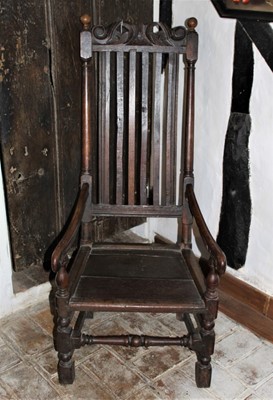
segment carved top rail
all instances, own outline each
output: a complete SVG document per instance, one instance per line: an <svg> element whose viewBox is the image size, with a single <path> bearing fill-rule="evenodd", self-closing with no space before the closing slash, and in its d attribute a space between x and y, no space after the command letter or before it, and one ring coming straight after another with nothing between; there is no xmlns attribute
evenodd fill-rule
<svg viewBox="0 0 273 400"><path fill-rule="evenodd" d="M95 26L91 29L93 41L93 44L103 45L106 44L121 45L119 44L139 46L169 46L178 47L185 46L186 28L182 26L170 29L165 25L161 23L154 23L147 25L132 25L126 22L120 21L107 27L101 26Z"/></svg>
<svg viewBox="0 0 273 400"><path fill-rule="evenodd" d="M175 52L185 52L186 44L187 29L183 26L179 26L171 28L162 23L154 22L150 24L141 24L135 25L122 21L116 22L108 26L98 25L92 26L90 25L91 19L88 15L81 16L81 21L83 25L83 30L91 32L92 40L92 45L94 46L94 50L98 51L103 50L103 46L107 45L108 50L112 50L108 46L118 46L122 45L126 46L143 47L152 47L153 49L157 46L161 47L166 47ZM187 22L187 27L189 31L194 30L197 24L196 18L190 18Z"/></svg>

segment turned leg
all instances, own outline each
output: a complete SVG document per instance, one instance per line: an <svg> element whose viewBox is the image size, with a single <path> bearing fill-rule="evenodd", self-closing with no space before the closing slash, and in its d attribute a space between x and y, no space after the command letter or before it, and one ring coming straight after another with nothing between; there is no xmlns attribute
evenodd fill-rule
<svg viewBox="0 0 273 400"><path fill-rule="evenodd" d="M212 370L211 363L211 355L213 354L214 350L215 336L213 326L214 328L214 322L210 321L208 324L208 321L204 321L204 324L201 330L201 335L202 339L203 349L197 353L197 361L195 367L195 375L196 383L197 387L202 388L210 387L211 381Z"/></svg>
<svg viewBox="0 0 273 400"><path fill-rule="evenodd" d="M74 349L71 337L72 328L70 326L71 319L71 315L69 309L67 305L68 301L67 280L67 272L63 266L58 273L56 278L56 282L58 286L58 289L56 293L56 305L58 318L57 319L57 328L55 332L55 347L58 352L58 370L59 382L62 384L72 384L75 378L75 369L74 362L72 359Z"/></svg>
<svg viewBox="0 0 273 400"><path fill-rule="evenodd" d="M58 372L59 382L62 384L72 384L75 378L75 367L73 359L72 361L73 349L71 343L71 333L72 329L69 327L70 319L68 318L60 318L58 324L56 335L56 349L58 352Z"/></svg>
<svg viewBox="0 0 273 400"><path fill-rule="evenodd" d="M195 374L196 384L198 388L206 388L210 387L211 382L212 368L209 359L207 359L203 358L201 361L201 359L196 362L195 367Z"/></svg>
<svg viewBox="0 0 273 400"><path fill-rule="evenodd" d="M204 388L210 386L211 382L212 369L211 364L211 356L214 352L215 336L214 327L215 323L214 322L217 316L218 308L218 294L216 289L219 283L219 277L212 267L211 271L208 275L206 280L207 288L205 295L205 300L207 309L207 313L203 315L199 318L201 325L202 349L197 352L197 360L195 368L195 375L197 387Z"/></svg>

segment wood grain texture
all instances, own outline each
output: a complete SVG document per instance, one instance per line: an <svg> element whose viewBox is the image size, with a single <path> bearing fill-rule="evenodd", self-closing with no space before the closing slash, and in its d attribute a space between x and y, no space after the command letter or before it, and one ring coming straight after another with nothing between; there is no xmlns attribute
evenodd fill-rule
<svg viewBox="0 0 273 400"><path fill-rule="evenodd" d="M42 264L45 251L58 232L58 211L55 200L58 196L58 186L53 166L56 161L54 129L54 120L52 116L53 100L50 58L50 44L47 39L47 28L45 18L45 7L44 2L27 1L23 3L13 0L8 2L1 2L1 20L0 29L1 51L1 70L0 75L1 83L1 133L1 149L6 189L6 194L14 269L19 270L32 264Z"/></svg>
<svg viewBox="0 0 273 400"><path fill-rule="evenodd" d="M128 112L128 119L129 123L128 130L128 204L133 205L135 204L136 194L136 67L137 69L136 60L136 51L129 52L129 77Z"/></svg>
<svg viewBox="0 0 273 400"><path fill-rule="evenodd" d="M273 320L267 317L259 312L257 312L251 307L244 303L239 301L223 291L224 290L219 290L220 304L219 309L228 316L249 329L256 334L272 342L273 344Z"/></svg>
<svg viewBox="0 0 273 400"><path fill-rule="evenodd" d="M55 144L56 159L55 163L59 186L59 207L61 226L65 222L74 203L78 189L80 162L81 153L79 146L81 134L81 64L79 58L79 37L80 23L79 16L81 15L82 5L76 2L70 3L69 8L65 0L50 0L50 5L48 8L48 21L51 52L51 59L52 91L54 98L53 108ZM73 162L73 168L70 167Z"/></svg>
<svg viewBox="0 0 273 400"><path fill-rule="evenodd" d="M271 296L269 300L268 298L268 303L267 314L266 312L267 317L271 319L272 321L273 319L273 299Z"/></svg>
<svg viewBox="0 0 273 400"><path fill-rule="evenodd" d="M1 121L1 147L10 229L14 269L19 270L33 264L42 265L45 253L65 222L76 198L78 187L80 159L80 129L81 121L79 40L78 35L80 27L79 16L85 13L91 13L94 22L108 23L121 18L136 20L145 15L148 21L152 21L153 2L123 2L115 4L111 1L104 2L85 0L78 2L71 2L51 0L33 1L12 0L7 2L1 1L1 23L0 27L1 53L0 75L1 93L0 105ZM94 226L98 231L97 236L108 235L115 230L116 223L98 221ZM121 221L118 226L127 227L132 226ZM105 233L101 231L103 225Z"/></svg>
<svg viewBox="0 0 273 400"><path fill-rule="evenodd" d="M265 312L265 306L267 302L267 299L269 296L254 287L228 273L221 279L220 289L224 291L227 295L229 295L235 299L245 304L256 311L262 314Z"/></svg>
<svg viewBox="0 0 273 400"><path fill-rule="evenodd" d="M93 8L94 22L97 24L103 24L107 25L113 22L118 20L122 20L127 21L131 23L144 23L151 22L153 17L153 0L138 0L137 2L133 0L103 0L105 1L98 0L93 1Z"/></svg>
<svg viewBox="0 0 273 400"><path fill-rule="evenodd" d="M70 306L75 309L90 308L90 310L132 311L175 312L186 312L197 308L199 312L206 307L190 275L186 264L179 250L164 251L150 250L135 251L128 246L128 250L121 251L117 248L118 252L113 248L109 250L105 248L98 254L91 253L74 293L70 300Z"/></svg>
<svg viewBox="0 0 273 400"><path fill-rule="evenodd" d="M141 93L141 101L142 105L141 112L141 139L140 162L140 204L147 205L149 186L149 171L150 167L148 162L149 158L150 143L149 130L149 82L150 84L149 75L149 54L145 52L142 54L141 65L142 82Z"/></svg>
<svg viewBox="0 0 273 400"><path fill-rule="evenodd" d="M228 273L222 277L219 288L220 306L220 310L239 323L245 326L255 333L273 342L273 301L272 297Z"/></svg>
<svg viewBox="0 0 273 400"><path fill-rule="evenodd" d="M152 160L152 169L151 173L153 196L153 205L160 205L160 131L161 123L160 116L161 108L160 110L161 100L161 78L162 56L160 53L153 54L153 89L152 96L153 100L152 105L152 154L151 158Z"/></svg>

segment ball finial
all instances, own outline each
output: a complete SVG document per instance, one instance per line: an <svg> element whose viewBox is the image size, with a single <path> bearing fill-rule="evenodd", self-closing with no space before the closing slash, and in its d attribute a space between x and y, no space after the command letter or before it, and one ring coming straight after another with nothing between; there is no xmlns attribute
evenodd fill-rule
<svg viewBox="0 0 273 400"><path fill-rule="evenodd" d="M83 24L84 29L88 29L90 25L91 21L91 16L87 14L83 14L85 15L82 15L80 19L82 24Z"/></svg>
<svg viewBox="0 0 273 400"><path fill-rule="evenodd" d="M187 18L186 24L189 30L193 31L197 26L198 22L196 18L192 17L188 19Z"/></svg>

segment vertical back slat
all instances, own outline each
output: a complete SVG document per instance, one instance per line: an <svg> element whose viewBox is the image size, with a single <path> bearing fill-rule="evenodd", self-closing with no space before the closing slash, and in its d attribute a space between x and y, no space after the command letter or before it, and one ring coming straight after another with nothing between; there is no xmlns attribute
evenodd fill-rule
<svg viewBox="0 0 273 400"><path fill-rule="evenodd" d="M149 94L149 53L142 53L142 76L141 99L142 103L141 112L141 125L142 129L141 142L141 150L140 177L140 204L147 205L147 199L148 195L147 190L148 159L149 157L148 152L149 148L148 143L148 129L149 123L148 118L149 106L148 102Z"/></svg>
<svg viewBox="0 0 273 400"><path fill-rule="evenodd" d="M172 118L172 130L170 138L170 166L169 170L171 187L170 185L170 204L176 204L177 188L177 134L178 104L179 80L179 64L180 56L177 54L173 54L174 63L173 68L172 88L170 95L172 99L173 105L172 104L173 109Z"/></svg>
<svg viewBox="0 0 273 400"><path fill-rule="evenodd" d="M117 135L116 158L116 204L120 205L124 203L124 166L123 162L124 130L124 53L121 51L117 53L117 71L116 75L117 83Z"/></svg>
<svg viewBox="0 0 273 400"><path fill-rule="evenodd" d="M162 57L162 53L153 53L153 84L152 119L152 171L153 193L153 205L159 205L160 193L159 194L160 188L159 182L160 180L160 128L161 94L161 77Z"/></svg>
<svg viewBox="0 0 273 400"><path fill-rule="evenodd" d="M110 138L110 52L102 52L100 55L100 117L99 144L99 165L100 187L99 194L100 192L100 203L108 204L110 199L109 187L110 153L110 144L109 146Z"/></svg>
<svg viewBox="0 0 273 400"><path fill-rule="evenodd" d="M109 171L109 177L110 203L115 205L116 197L116 141L117 123L116 106L117 108L116 93L117 86L116 81L116 67L117 69L116 60L116 52L112 51L110 57L110 111L109 109L110 115L110 135L109 142L110 140L109 147L110 160Z"/></svg>
<svg viewBox="0 0 273 400"><path fill-rule="evenodd" d="M164 89L162 101L163 105L163 110L162 133L162 137L161 160L161 205L166 205L167 191L167 173L166 175L167 170L166 165L167 165L168 153L166 146L167 142L167 132L168 128L167 124L168 114L167 116L168 111L168 107L169 101L168 97L169 81L170 76L169 71L169 55L164 54L163 58L164 78Z"/></svg>
<svg viewBox="0 0 273 400"><path fill-rule="evenodd" d="M175 204L176 192L176 139L177 129L176 125L177 109L177 89L178 67L178 58L176 54L173 53L168 56L166 71L164 92L163 119L163 132L162 155L162 193L161 204L166 205Z"/></svg>
<svg viewBox="0 0 273 400"><path fill-rule="evenodd" d="M128 205L135 205L136 173L135 169L136 165L136 51L131 51L129 55L129 94L128 98L129 102L129 110L128 143Z"/></svg>

